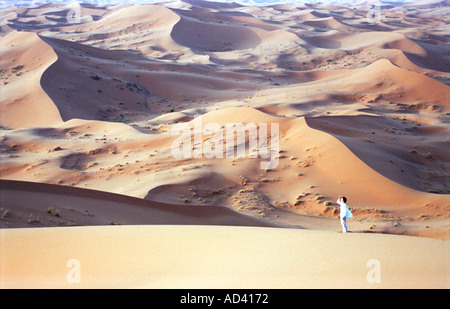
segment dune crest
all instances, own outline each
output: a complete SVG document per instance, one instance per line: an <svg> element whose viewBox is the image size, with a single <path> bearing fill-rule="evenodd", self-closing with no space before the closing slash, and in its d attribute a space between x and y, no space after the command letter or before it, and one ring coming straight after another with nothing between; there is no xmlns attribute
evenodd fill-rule
<svg viewBox="0 0 450 309"><path fill-rule="evenodd" d="M8 127L14 128L26 126L36 126L55 125L61 122L61 117L58 110L53 102L43 90L41 84L42 75L46 70L50 66L57 60L57 56L52 48L47 44L36 34L28 32L12 32L0 39L1 57L1 61L0 65L3 71L2 78L2 89L0 99L1 125ZM31 52L38 50L39 53Z"/></svg>

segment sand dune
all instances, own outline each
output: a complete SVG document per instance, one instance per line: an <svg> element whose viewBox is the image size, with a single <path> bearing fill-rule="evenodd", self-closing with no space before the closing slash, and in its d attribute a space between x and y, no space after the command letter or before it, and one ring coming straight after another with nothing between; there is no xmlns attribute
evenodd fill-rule
<svg viewBox="0 0 450 309"><path fill-rule="evenodd" d="M448 288L448 242L437 240L400 236L368 234L345 234L285 229L243 227L184 226L121 226L117 227L55 228L1 230L0 234L7 253L2 255L2 288L34 288L245 288ZM374 266L368 262L375 259L380 263L380 283L370 283L367 279ZM72 274L76 265L80 266L79 281L73 281ZM32 255L34 259L22 260L27 255ZM67 264L74 260L80 264Z"/></svg>
<svg viewBox="0 0 450 309"><path fill-rule="evenodd" d="M415 190L448 192L446 185L446 173L439 170L445 165L445 153L433 152L434 173L429 170L429 161L426 157L426 144L415 148L417 154L412 154L406 146L397 142L383 128L396 122L378 124L377 117L373 117L372 129L385 138L380 146L378 141L370 149L371 142L365 140L359 141L358 132L362 123L370 123L367 116L354 119L352 131L332 119L341 119L345 123L346 117L288 119L276 117L248 108L235 107L202 114L203 127L212 122L221 125L235 121L243 123L279 123L281 139L280 148L282 152L277 157L282 168L264 172L260 167L261 159L202 159L194 161L189 159L175 159L170 157L171 147L176 136L165 134L147 134L123 124L77 120L72 120L56 129L22 130L6 135L4 152L12 154L18 151L46 154L45 159L30 165L25 156L3 164L3 177L7 179L28 180L97 189L156 201L183 204L221 205L274 222L293 224L304 221L303 215L314 215L328 220L325 227L320 225L315 228L336 229L333 208L323 206L324 201L333 202L334 197L345 191L352 197L352 205L361 212L361 220L356 224L369 227L373 219L370 209L378 208L380 231L426 235L445 237L448 232L440 223L445 222L448 196L426 193ZM423 183L414 175L427 173L437 179L433 185ZM421 221L411 220L406 217L425 215L429 219L427 227L415 227ZM402 229L392 230L392 222L402 222ZM412 165L409 161L423 157ZM242 177L248 180L242 185ZM284 212L289 208L293 213ZM428 228L433 222L433 229ZM188 124L193 125L193 119Z"/></svg>
<svg viewBox="0 0 450 309"><path fill-rule="evenodd" d="M133 49L140 48L141 52L154 56L151 51L166 50L170 50L181 47L169 38L170 30L180 20L179 16L163 6L155 5L135 5L117 9L103 17L95 26L97 34L92 34L92 26L89 24L82 26L80 31L85 32L86 41L96 43L102 46L112 46L116 49L123 49L126 47ZM80 27L75 28L80 30Z"/></svg>
<svg viewBox="0 0 450 309"><path fill-rule="evenodd" d="M398 122L392 119L381 120L379 117L369 116L338 116L334 117L315 117L307 118L307 123L312 127L332 134L338 138L343 142L360 158L375 170L391 179L408 187L420 190L427 190L416 176L423 169L425 169L429 160L426 157L414 156L417 152L407 148L410 138L409 136L403 136L401 142L394 140L390 141L391 131L386 132L384 128L394 127L398 126ZM365 139L366 134L360 131L360 127L363 123L370 126L373 131L373 140ZM438 157L443 158L441 164L444 171L446 154L442 153L436 153L436 161ZM443 190L447 190L446 186L447 180L443 180L447 177L445 171L442 175L442 185ZM442 132L444 137L449 132ZM440 136L437 131L435 136ZM384 160L380 161L381 156ZM360 139L355 138L358 135Z"/></svg>
<svg viewBox="0 0 450 309"><path fill-rule="evenodd" d="M372 287L365 278L368 259L379 259L383 268L381 287L447 287L450 192L449 122L450 82L448 4L383 4L379 22L367 18L367 4L276 4L264 6L191 0L144 5L107 5L81 4L78 11L64 3L32 7L11 7L1 10L0 25L0 191L0 215L2 263L1 287L41 287L43 275L49 287L67 287L64 264L71 258L79 258L85 270L82 287ZM249 156L259 152L249 136L216 152L224 157L174 157L172 146L181 133L171 134L175 124L185 125L193 131L200 118L203 129L214 124L222 136L203 132L201 139L191 136L191 155L218 138L225 144L224 127L279 125L279 144L271 154L277 165L273 168L261 168L266 158ZM354 216L348 223L351 234L341 235L336 198L343 193ZM226 155L241 145L247 148L243 158ZM114 281L104 273L118 268L120 280ZM98 258L100 250L112 253L102 266ZM55 243L76 242L75 251ZM26 249L36 254L33 262L23 255ZM150 256L129 263L131 256ZM63 270L49 267L60 262ZM340 255L340 241L347 250ZM344 274L349 265L358 265Z"/></svg>
<svg viewBox="0 0 450 309"><path fill-rule="evenodd" d="M386 83L387 85L382 94L387 100L395 100L401 102L428 102L432 104L438 104L441 106L448 106L449 90L448 86L433 79L423 75L396 67L389 61L384 59L376 62L368 66L361 70L355 71L355 74L349 74L348 81L356 81L364 85L364 79L369 77L370 81L367 80L366 93L374 92L377 86L373 87L374 83ZM395 88L395 94L389 90L389 85L401 85L401 88ZM350 82L345 87L354 87Z"/></svg>
<svg viewBox="0 0 450 309"><path fill-rule="evenodd" d="M91 190L37 183L10 181L1 180L0 184L1 192L1 204L3 209L11 209L7 216L11 218L8 222L2 221L2 228L12 227L33 227L92 225L151 225L155 224L170 225L189 224L261 226L272 226L270 224L252 217L237 213L225 207L196 205L173 205L134 198L127 196Z"/></svg>
<svg viewBox="0 0 450 309"><path fill-rule="evenodd" d="M10 127L53 125L61 122L61 117L53 102L42 89L40 83L42 75L51 64L56 61L57 57L52 48L39 38L39 36L33 33L12 32L1 39L0 47L2 52L1 61L2 73L2 89L0 99L2 125ZM41 53L32 52L32 50L37 51ZM23 91L24 88L28 90Z"/></svg>
<svg viewBox="0 0 450 309"><path fill-rule="evenodd" d="M224 25L220 25L209 23L203 23L183 17L174 27L171 35L174 40L180 44L199 51L213 51L218 52L223 51L252 48L258 45L260 41L257 35L249 29L243 27Z"/></svg>
<svg viewBox="0 0 450 309"><path fill-rule="evenodd" d="M328 34L314 37L304 37L308 39L308 43L325 48L351 50L362 48L367 48L373 46L380 46L384 45L389 48L393 48L412 53L424 53L423 48L413 42L400 33L382 32L366 32L356 33L340 32L333 30L326 33Z"/></svg>

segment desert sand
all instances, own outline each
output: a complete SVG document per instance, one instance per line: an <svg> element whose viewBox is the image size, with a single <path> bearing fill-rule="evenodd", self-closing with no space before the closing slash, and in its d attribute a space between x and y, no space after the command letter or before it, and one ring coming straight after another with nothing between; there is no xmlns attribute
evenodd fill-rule
<svg viewBox="0 0 450 309"><path fill-rule="evenodd" d="M271 228L176 225L141 226L128 226L76 227L64 228L57 232L53 228L29 229L10 229L1 231L5 249L9 252L3 260L2 277L2 287L9 288L23 287L38 288L189 288L262 289L325 288L448 288L448 272L444 271L448 266L448 241L405 236L366 234L339 234L334 232ZM380 283L370 283L367 279L370 269L367 263L373 259L379 260L381 267ZM79 283L66 280L72 268L67 262L75 259L81 264Z"/></svg>
<svg viewBox="0 0 450 309"><path fill-rule="evenodd" d="M251 288L374 288L449 288L450 192L450 97L449 6L444 0L381 6L379 20L367 19L367 4L331 4L322 3L253 5L188 0L140 5L82 4L74 10L76 19L67 17L73 8L64 3L27 7L15 5L0 8L0 287L12 287ZM255 124L259 128L277 123L279 130L279 148L272 154L278 163L275 168L261 169L262 157L253 158L250 137L241 142L247 150L243 158L225 156L229 148L222 149L223 157L174 157L172 147L180 135L172 134L173 126L183 124L195 131L197 119L202 119L202 127ZM336 199L345 194L354 217L348 220L349 233L341 234ZM71 259L79 260L82 270L80 283L68 284L66 263ZM381 283L367 282L368 260L381 261ZM214 140L212 134L204 134L199 139L192 135L192 153Z"/></svg>

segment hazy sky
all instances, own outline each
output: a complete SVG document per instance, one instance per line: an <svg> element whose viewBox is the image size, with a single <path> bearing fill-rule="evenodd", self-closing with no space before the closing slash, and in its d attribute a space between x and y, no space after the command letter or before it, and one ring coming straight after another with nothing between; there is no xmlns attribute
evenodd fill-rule
<svg viewBox="0 0 450 309"><path fill-rule="evenodd" d="M5 3L16 4L20 3L25 4L33 4L56 3L72 2L85 3L100 3L98 4L107 3L111 4L136 3L143 3L166 2L170 2L170 0L1 0L0 3ZM204 0L202 1L225 2L251 3L258 4L288 3L313 3L317 2L328 3L338 3L365 2L369 0ZM391 2L411 2L415 0L391 0ZM385 0L381 2L389 2L389 0Z"/></svg>
<svg viewBox="0 0 450 309"><path fill-rule="evenodd" d="M75 2L82 3L105 4L139 4L161 2L170 2L176 0L105 0L0 0L0 8L11 6L27 6L31 7L41 5L47 3L66 3ZM381 1L382 2L411 2L424 1L422 0L213 0L216 2L235 2L248 5L266 5L280 3L314 3L318 2L327 3L353 3ZM210 0L203 0L208 1Z"/></svg>

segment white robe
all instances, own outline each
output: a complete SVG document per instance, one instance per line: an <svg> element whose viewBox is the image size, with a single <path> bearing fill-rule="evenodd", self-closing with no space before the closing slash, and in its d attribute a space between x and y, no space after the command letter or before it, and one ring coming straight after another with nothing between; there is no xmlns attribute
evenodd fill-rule
<svg viewBox="0 0 450 309"><path fill-rule="evenodd" d="M338 198L337 202L340 206L340 218L342 218L346 217L348 220L348 218L352 218L353 216L351 212L348 208L346 204L346 203L339 201L339 199Z"/></svg>

